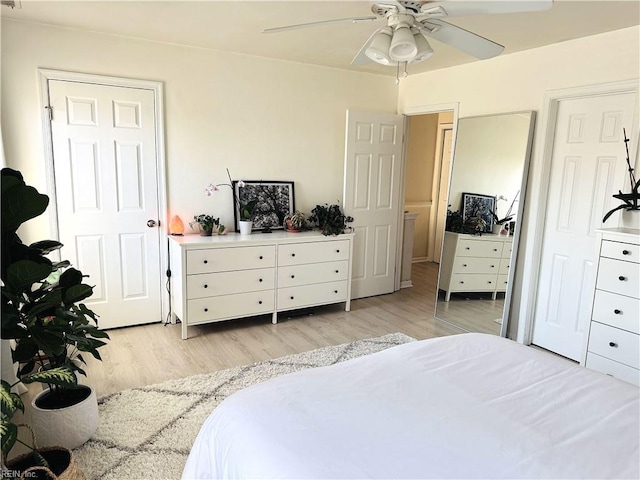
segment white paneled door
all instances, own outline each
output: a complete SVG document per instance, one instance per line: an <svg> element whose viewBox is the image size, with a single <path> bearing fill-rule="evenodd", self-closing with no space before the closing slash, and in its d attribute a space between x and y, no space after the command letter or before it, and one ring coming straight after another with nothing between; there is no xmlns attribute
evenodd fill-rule
<svg viewBox="0 0 640 480"><path fill-rule="evenodd" d="M396 251L400 210L400 178L402 165L404 117L400 115L347 111L347 121L345 163L344 208L346 213L354 217L353 227L355 232L353 257L352 298L360 298L394 292L395 282Z"/></svg>
<svg viewBox="0 0 640 480"><path fill-rule="evenodd" d="M617 226L617 216L611 217L604 226L602 220L605 213L619 203L611 195L628 186L623 138L623 127L629 134L635 127L637 94L619 94L561 100L558 107L543 238L532 343L575 360L579 360L583 344L583 336L590 312L596 272L596 228Z"/></svg>
<svg viewBox="0 0 640 480"><path fill-rule="evenodd" d="M49 80L49 96L52 113L51 127L59 235L63 246L61 255L88 276L87 283L94 286L94 295L85 302L98 314L100 328L111 328L161 321L161 307L160 230L158 224L158 186L156 160L156 135L154 94L151 90L67 81Z"/></svg>

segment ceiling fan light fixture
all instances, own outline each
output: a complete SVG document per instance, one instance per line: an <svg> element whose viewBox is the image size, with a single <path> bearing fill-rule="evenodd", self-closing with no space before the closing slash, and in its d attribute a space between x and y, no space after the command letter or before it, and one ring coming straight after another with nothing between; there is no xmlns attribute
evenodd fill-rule
<svg viewBox="0 0 640 480"><path fill-rule="evenodd" d="M379 31L374 37L371 43L365 51L365 55L372 60L383 65L391 65L391 58L389 57L389 53L391 42L391 30L386 28Z"/></svg>
<svg viewBox="0 0 640 480"><path fill-rule="evenodd" d="M423 61L427 59L432 56L434 52L432 48L427 40L420 32L414 34L414 38L417 48L417 52L415 57L412 61L412 63L418 63Z"/></svg>
<svg viewBox="0 0 640 480"><path fill-rule="evenodd" d="M405 61L410 61L414 58L418 51L414 37L410 29L407 25L399 25L394 32L389 51L389 55L392 60L404 62Z"/></svg>

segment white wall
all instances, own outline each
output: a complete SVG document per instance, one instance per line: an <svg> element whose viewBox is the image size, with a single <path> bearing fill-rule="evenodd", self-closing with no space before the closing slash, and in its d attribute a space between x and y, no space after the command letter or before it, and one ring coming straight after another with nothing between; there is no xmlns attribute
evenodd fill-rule
<svg viewBox="0 0 640 480"><path fill-rule="evenodd" d="M1 32L2 76L1 88L2 128L7 165L22 170L28 183L46 192L37 67L161 81L165 84L165 124L169 215L178 214L187 222L194 214L209 212L231 226L233 217L230 189L225 188L212 197L205 197L203 190L208 183L227 181L225 168L229 168L234 179L291 180L295 182L296 207L309 212L315 203L342 201L345 117L346 109L396 112L398 91L393 78L195 48L151 42L3 19ZM22 233L27 240L49 237L47 218L31 221Z"/></svg>
<svg viewBox="0 0 640 480"><path fill-rule="evenodd" d="M400 113L420 107L460 101L459 116L463 117L528 110L542 112L545 92L551 90L625 80L637 79L640 75L640 26L620 30L494 58L469 64L408 77L401 82L398 109ZM543 135L539 134L542 115L537 115L536 128L528 188L529 193L538 191L541 181L538 166L541 162ZM510 324L510 337L515 338L515 327L523 328L526 305L521 305L519 293L525 280L517 275ZM527 225L535 213L538 202L543 200L529 197L525 204L522 231L523 236L528 237ZM524 242L521 247L517 269L521 273L522 260L531 246ZM631 137L637 143L640 136L636 130ZM632 222L637 221L637 212L630 212L636 215Z"/></svg>

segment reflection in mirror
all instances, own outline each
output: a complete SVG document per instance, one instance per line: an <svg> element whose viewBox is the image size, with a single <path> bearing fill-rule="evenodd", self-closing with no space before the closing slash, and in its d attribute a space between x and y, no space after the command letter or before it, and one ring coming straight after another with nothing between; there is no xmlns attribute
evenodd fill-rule
<svg viewBox="0 0 640 480"><path fill-rule="evenodd" d="M519 200L524 197L534 122L534 112L530 111L459 119L448 198L448 210L439 272L438 291L435 316L468 331L505 335L514 274L523 203Z"/></svg>

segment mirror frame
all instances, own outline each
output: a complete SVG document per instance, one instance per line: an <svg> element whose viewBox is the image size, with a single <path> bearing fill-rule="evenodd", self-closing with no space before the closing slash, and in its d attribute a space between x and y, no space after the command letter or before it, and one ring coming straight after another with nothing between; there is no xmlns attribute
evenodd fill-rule
<svg viewBox="0 0 640 480"><path fill-rule="evenodd" d="M463 117L457 118L456 131L459 127L458 123L464 119L475 119L487 117L493 117L518 114L529 114L530 118L525 151L520 187L520 198L517 208L517 214L516 219L523 221L524 206L527 199L527 187L531 162L532 151L536 120L536 111L532 110L516 111ZM507 280L508 284L505 292L504 305L502 312L502 321L499 335L502 337L507 337L509 320L511 309L511 303L516 280L516 275L519 253L519 246L522 230L522 224L518 223L513 238L512 250L510 262L514 267L509 269ZM434 318L450 323L465 331L462 327L437 316L437 308L439 293L439 288L442 270L439 265L438 274L438 280L436 288L436 295L434 311ZM450 191L456 159L456 152L459 139L459 135L456 135L450 174L449 179L449 193Z"/></svg>

